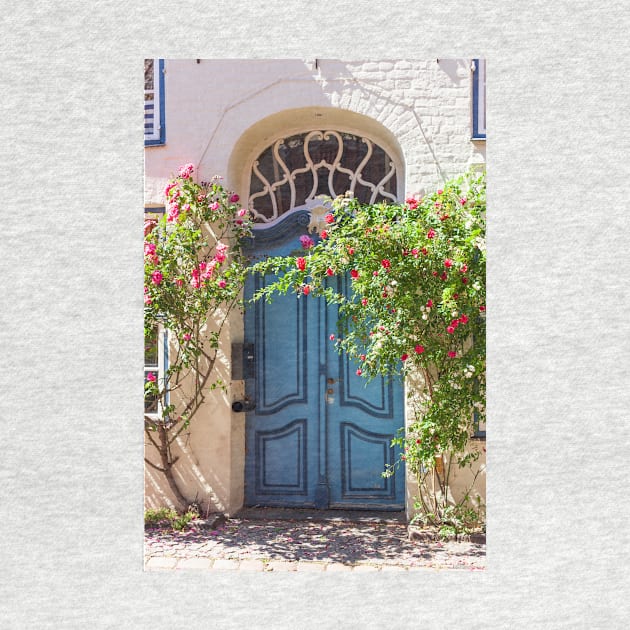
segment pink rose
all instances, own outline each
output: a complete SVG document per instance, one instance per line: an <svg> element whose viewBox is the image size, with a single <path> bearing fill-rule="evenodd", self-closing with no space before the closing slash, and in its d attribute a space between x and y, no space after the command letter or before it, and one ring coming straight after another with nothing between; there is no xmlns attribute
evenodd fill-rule
<svg viewBox="0 0 630 630"><path fill-rule="evenodd" d="M438 189L440 190L437 190L437 194L439 195L443 194L443 190L442 189Z"/></svg>
<svg viewBox="0 0 630 630"><path fill-rule="evenodd" d="M191 162L179 168L179 176L183 178L187 178L191 175L194 170L194 166Z"/></svg>
<svg viewBox="0 0 630 630"><path fill-rule="evenodd" d="M243 217L247 215L247 211L245 208L241 208L238 212L237 214L239 217Z"/></svg>
<svg viewBox="0 0 630 630"><path fill-rule="evenodd" d="M226 281L223 279L222 279L217 282L219 283L217 283L220 288L225 288L227 285Z"/></svg>
<svg viewBox="0 0 630 630"><path fill-rule="evenodd" d="M156 250L156 245L152 243L145 242L144 245L144 255L147 256L152 256L155 254Z"/></svg>
<svg viewBox="0 0 630 630"><path fill-rule="evenodd" d="M157 220L153 219L146 219L144 223L144 235L145 237L155 228L157 224Z"/></svg>
<svg viewBox="0 0 630 630"><path fill-rule="evenodd" d="M455 327L451 325L447 327L447 333L452 334L455 332Z"/></svg>
<svg viewBox="0 0 630 630"><path fill-rule="evenodd" d="M350 246L347 249L349 255L353 255L355 252L354 248Z"/></svg>
<svg viewBox="0 0 630 630"><path fill-rule="evenodd" d="M366 298L362 298L361 301L362 306L367 306L368 302L368 299Z"/></svg>
<svg viewBox="0 0 630 630"><path fill-rule="evenodd" d="M163 278L163 277L162 273L158 270L157 270L153 272L151 277L152 279L153 284L158 285L162 282Z"/></svg>
<svg viewBox="0 0 630 630"><path fill-rule="evenodd" d="M238 202L240 198L238 194L234 193L229 197L229 201L232 203L234 203Z"/></svg>
<svg viewBox="0 0 630 630"><path fill-rule="evenodd" d="M170 194L170 191L177 186L177 182L171 182L166 186L164 191L164 195L168 198Z"/></svg>
<svg viewBox="0 0 630 630"><path fill-rule="evenodd" d="M362 374L362 370L360 368L356 370L356 374L359 376L363 375Z"/></svg>
<svg viewBox="0 0 630 630"><path fill-rule="evenodd" d="M219 210L220 206L218 202L217 203L216 201L211 204L210 204L209 208L213 211L215 211Z"/></svg>
<svg viewBox="0 0 630 630"><path fill-rule="evenodd" d="M427 238L432 239L435 237L436 233L432 227L428 232L427 234Z"/></svg>
<svg viewBox="0 0 630 630"><path fill-rule="evenodd" d="M189 333L185 333L183 336L183 338L185 341L189 341L191 339L191 335Z"/></svg>
<svg viewBox="0 0 630 630"><path fill-rule="evenodd" d="M333 334L332 333L329 337L330 340L333 341L335 340L335 335Z"/></svg>
<svg viewBox="0 0 630 630"><path fill-rule="evenodd" d="M456 352L452 351L450 351L447 353L450 358L455 358L456 356Z"/></svg>
<svg viewBox="0 0 630 630"><path fill-rule="evenodd" d="M155 382L156 380L156 376L154 373L150 372L147 375L147 381L151 382Z"/></svg>
<svg viewBox="0 0 630 630"><path fill-rule="evenodd" d="M170 222L176 222L179 216L180 209L177 205L173 205L169 207L167 215L167 221Z"/></svg>
<svg viewBox="0 0 630 630"><path fill-rule="evenodd" d="M312 238L307 235L302 235L299 240L300 240L303 249L309 249L314 246L314 242Z"/></svg>

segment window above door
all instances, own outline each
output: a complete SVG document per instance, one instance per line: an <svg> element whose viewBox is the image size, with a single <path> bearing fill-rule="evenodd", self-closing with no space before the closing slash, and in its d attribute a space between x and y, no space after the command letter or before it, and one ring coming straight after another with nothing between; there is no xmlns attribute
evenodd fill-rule
<svg viewBox="0 0 630 630"><path fill-rule="evenodd" d="M264 150L253 162L250 175L248 205L258 223L270 223L289 211L302 206L321 195L333 198L348 191L363 203L375 203L381 201L396 201L397 185L397 175L394 161L386 151L368 138L343 131L327 130L316 130L278 139Z"/></svg>

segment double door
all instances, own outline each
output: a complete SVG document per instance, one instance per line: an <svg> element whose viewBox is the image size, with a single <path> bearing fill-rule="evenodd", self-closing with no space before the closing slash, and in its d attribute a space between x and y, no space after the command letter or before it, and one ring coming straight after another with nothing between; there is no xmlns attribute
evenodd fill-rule
<svg viewBox="0 0 630 630"><path fill-rule="evenodd" d="M327 306L324 299L290 294L275 296L271 304L261 300L248 307L245 318L246 378L246 393L255 406L246 417L246 475L245 500L247 505L294 507L401 510L404 506L404 471L399 467L394 476L385 478L381 473L398 459L399 452L390 446L391 440L403 423L403 394L401 385L397 380L378 378L368 383L356 373L357 366L345 355L338 354L328 336L336 333L337 309L335 305ZM298 234L272 246L266 243L265 252L274 255L291 253L299 248ZM275 278L257 276L249 279L246 289L246 299ZM344 279L337 279L339 290L344 290Z"/></svg>

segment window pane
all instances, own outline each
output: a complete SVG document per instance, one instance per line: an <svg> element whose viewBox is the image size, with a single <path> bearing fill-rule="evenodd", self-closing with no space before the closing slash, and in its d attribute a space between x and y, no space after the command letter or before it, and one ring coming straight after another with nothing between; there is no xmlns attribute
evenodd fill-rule
<svg viewBox="0 0 630 630"><path fill-rule="evenodd" d="M144 89L154 91L154 59L144 59Z"/></svg>
<svg viewBox="0 0 630 630"><path fill-rule="evenodd" d="M255 211L255 221L268 222L320 195L333 197L342 195L352 187L355 197L364 203L384 200L393 201L396 196L397 183L390 156L380 147L370 140L350 133L331 130L323 130L299 134L278 140L259 155L253 166L250 179L249 204ZM375 190L390 173L388 180L382 184L382 192ZM362 185L359 179L367 183Z"/></svg>
<svg viewBox="0 0 630 630"><path fill-rule="evenodd" d="M149 396L145 395L144 405L145 409L145 413L157 413L158 409L158 396L154 395ZM149 379L150 374L157 379L157 372L145 371L145 384L154 379Z"/></svg>
<svg viewBox="0 0 630 630"><path fill-rule="evenodd" d="M149 335L145 335L144 344L144 362L145 366L158 366L158 334L157 327L154 327Z"/></svg>

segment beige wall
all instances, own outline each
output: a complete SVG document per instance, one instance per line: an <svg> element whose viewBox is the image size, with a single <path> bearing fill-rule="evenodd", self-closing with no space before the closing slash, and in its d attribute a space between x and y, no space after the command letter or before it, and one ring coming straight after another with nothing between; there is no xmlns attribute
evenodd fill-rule
<svg viewBox="0 0 630 630"><path fill-rule="evenodd" d="M390 152L399 167L399 196L433 189L444 178L463 173L469 166L485 164L485 142L472 141L470 60L414 60L353 62L325 60L310 60L191 60L165 60L166 144L145 149L145 206L164 205L162 192L168 180L182 164L191 162L197 166L197 179L208 180L215 175L223 175L225 185L246 200L251 161L270 143L293 132L331 127L366 134ZM242 504L244 476L244 414L231 413L231 402L242 397L243 382L230 382L230 343L242 341L243 330L242 317L233 316L221 342L222 357L221 376L230 384L227 393L216 391L209 395L204 409L192 423L190 434L181 438L185 449L176 467L187 497L209 508L233 514ZM146 506L162 505L168 501L168 492L150 467L146 468ZM462 474L455 478L454 493L465 484ZM411 512L413 487L408 485L408 512ZM156 455L147 449L151 460Z"/></svg>

